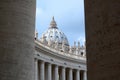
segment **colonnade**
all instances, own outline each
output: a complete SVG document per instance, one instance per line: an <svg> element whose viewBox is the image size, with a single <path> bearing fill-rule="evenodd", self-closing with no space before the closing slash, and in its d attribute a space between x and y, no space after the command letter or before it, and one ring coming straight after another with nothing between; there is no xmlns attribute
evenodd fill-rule
<svg viewBox="0 0 120 80"><path fill-rule="evenodd" d="M36 58L35 63L35 80L87 80L86 71L77 69L73 69L68 67L60 66L46 62L42 61L38 61Z"/></svg>

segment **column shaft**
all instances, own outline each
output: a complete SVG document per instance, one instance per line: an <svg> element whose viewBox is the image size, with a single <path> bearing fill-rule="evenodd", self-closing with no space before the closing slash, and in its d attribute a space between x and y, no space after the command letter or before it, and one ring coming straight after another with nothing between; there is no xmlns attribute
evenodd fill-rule
<svg viewBox="0 0 120 80"><path fill-rule="evenodd" d="M80 80L80 73L78 69L76 72L76 80Z"/></svg>
<svg viewBox="0 0 120 80"><path fill-rule="evenodd" d="M38 80L38 60L36 58L34 61L34 65L35 69L34 67L35 71L34 73L35 75L35 80Z"/></svg>
<svg viewBox="0 0 120 80"><path fill-rule="evenodd" d="M51 65L52 64L48 63L48 80L52 80L52 70L51 72L52 68L51 70Z"/></svg>
<svg viewBox="0 0 120 80"><path fill-rule="evenodd" d="M61 79L64 80L65 80L66 76L65 71L65 67L62 67L61 74Z"/></svg>
<svg viewBox="0 0 120 80"><path fill-rule="evenodd" d="M73 74L72 69L69 69L69 80L73 80Z"/></svg>
<svg viewBox="0 0 120 80"><path fill-rule="evenodd" d="M53 75L53 80L58 80L58 74L59 76L58 71L58 66L56 65L54 66Z"/></svg>
<svg viewBox="0 0 120 80"><path fill-rule="evenodd" d="M35 24L36 0L0 0L0 80L33 80L35 79L34 72L34 55L35 51L34 46L35 48L34 38Z"/></svg>
<svg viewBox="0 0 120 80"><path fill-rule="evenodd" d="M83 76L83 80L87 80L87 71L84 71Z"/></svg>
<svg viewBox="0 0 120 80"><path fill-rule="evenodd" d="M44 75L44 69L45 71L44 66L45 68L44 64L45 64L42 60L40 63L40 80L44 80L45 76Z"/></svg>

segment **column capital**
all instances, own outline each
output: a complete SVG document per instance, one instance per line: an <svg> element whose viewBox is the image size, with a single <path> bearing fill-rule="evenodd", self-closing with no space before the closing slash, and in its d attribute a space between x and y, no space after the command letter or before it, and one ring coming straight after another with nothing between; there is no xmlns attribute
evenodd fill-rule
<svg viewBox="0 0 120 80"><path fill-rule="evenodd" d="M45 62L41 60L40 63L45 63Z"/></svg>
<svg viewBox="0 0 120 80"><path fill-rule="evenodd" d="M69 70L73 70L73 68L69 68Z"/></svg>
<svg viewBox="0 0 120 80"><path fill-rule="evenodd" d="M80 69L76 69L76 71L82 71Z"/></svg>
<svg viewBox="0 0 120 80"><path fill-rule="evenodd" d="M51 63L47 63L47 65L51 65Z"/></svg>
<svg viewBox="0 0 120 80"><path fill-rule="evenodd" d="M53 65L56 67L58 67L58 65Z"/></svg>
<svg viewBox="0 0 120 80"><path fill-rule="evenodd" d="M65 69L67 68L63 66L60 68Z"/></svg>

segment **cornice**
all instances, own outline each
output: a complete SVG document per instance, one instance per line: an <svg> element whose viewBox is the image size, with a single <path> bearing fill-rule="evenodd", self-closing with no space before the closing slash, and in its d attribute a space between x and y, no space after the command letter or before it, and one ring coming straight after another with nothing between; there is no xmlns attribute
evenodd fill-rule
<svg viewBox="0 0 120 80"><path fill-rule="evenodd" d="M73 62L82 63L82 64L86 64L86 58L81 58L83 57L79 58L74 58L70 56L67 56L70 54L63 54L65 53L61 54L61 52L57 51L56 53L56 50L51 50L51 48L47 47L46 49L46 46L42 46L40 45L42 44L37 41L35 41L35 48L38 52L45 53L47 55L53 56L59 58Z"/></svg>

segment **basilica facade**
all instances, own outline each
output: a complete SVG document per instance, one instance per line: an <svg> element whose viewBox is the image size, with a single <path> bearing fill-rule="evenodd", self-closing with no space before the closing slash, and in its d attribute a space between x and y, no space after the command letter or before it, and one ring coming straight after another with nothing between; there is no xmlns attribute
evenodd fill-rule
<svg viewBox="0 0 120 80"><path fill-rule="evenodd" d="M34 55L35 59L34 63L35 67L35 80L87 80L87 76L86 59L86 47L87 46L83 45L81 47L80 42L74 42L74 45L72 46L69 45L69 42L66 36L63 32L59 30L53 16L51 23L50 22L50 27L44 32L40 38L38 38L38 33L39 32L35 31L35 53Z"/></svg>

